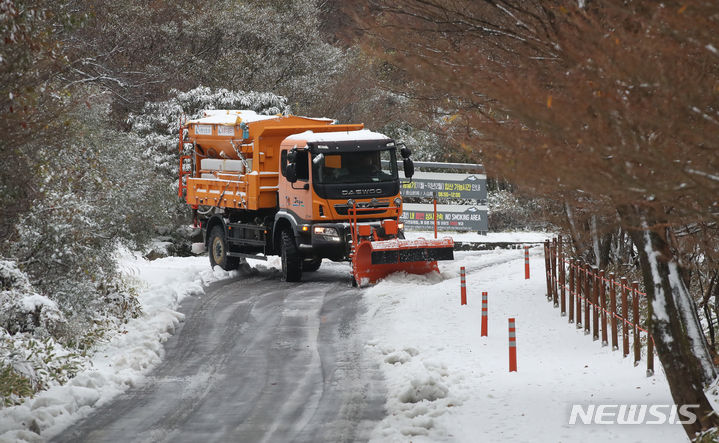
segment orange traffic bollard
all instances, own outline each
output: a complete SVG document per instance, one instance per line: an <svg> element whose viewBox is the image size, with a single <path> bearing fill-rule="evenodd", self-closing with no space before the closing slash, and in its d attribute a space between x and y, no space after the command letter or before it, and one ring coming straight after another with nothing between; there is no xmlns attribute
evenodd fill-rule
<svg viewBox="0 0 719 443"><path fill-rule="evenodd" d="M460 271L461 277L461 305L466 305L467 303L466 282L465 267L461 267Z"/></svg>
<svg viewBox="0 0 719 443"><path fill-rule="evenodd" d="M515 318L509 318L509 372L517 372L517 360L516 339L516 335Z"/></svg>
<svg viewBox="0 0 719 443"><path fill-rule="evenodd" d="M488 292L482 292L482 307L481 330L481 336L485 337L488 336Z"/></svg>
<svg viewBox="0 0 719 443"><path fill-rule="evenodd" d="M525 251L525 279L530 279L530 274L529 255L529 247L524 247Z"/></svg>

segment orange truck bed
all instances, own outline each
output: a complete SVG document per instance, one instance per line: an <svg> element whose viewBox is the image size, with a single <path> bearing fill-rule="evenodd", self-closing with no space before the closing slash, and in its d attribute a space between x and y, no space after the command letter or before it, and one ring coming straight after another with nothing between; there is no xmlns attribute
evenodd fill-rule
<svg viewBox="0 0 719 443"><path fill-rule="evenodd" d="M275 208L277 204L280 144L287 136L309 130L316 132L350 131L363 129L363 124L333 125L331 119L276 115L272 116L260 115L252 111L223 110L219 111L205 111L204 117L188 121L181 127L179 147L181 158L180 195L186 189L185 199L194 209L200 205L253 210ZM194 172L184 171L185 161L192 156L181 156L187 143L195 145L192 161L196 165Z"/></svg>

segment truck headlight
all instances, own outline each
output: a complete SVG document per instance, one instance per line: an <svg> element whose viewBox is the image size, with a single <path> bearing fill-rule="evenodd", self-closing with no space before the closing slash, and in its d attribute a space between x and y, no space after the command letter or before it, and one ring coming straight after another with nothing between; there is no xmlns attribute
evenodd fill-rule
<svg viewBox="0 0 719 443"><path fill-rule="evenodd" d="M337 236L338 234L337 230L335 228L331 227L315 226L314 229L314 234L321 235L332 235Z"/></svg>
<svg viewBox="0 0 719 443"><path fill-rule="evenodd" d="M398 197L397 196L394 200L394 204L396 207L400 207L402 204L402 199Z"/></svg>
<svg viewBox="0 0 719 443"><path fill-rule="evenodd" d="M322 237L324 240L335 241L340 241L339 233L336 228L330 227L318 226L314 226L313 231L314 235Z"/></svg>

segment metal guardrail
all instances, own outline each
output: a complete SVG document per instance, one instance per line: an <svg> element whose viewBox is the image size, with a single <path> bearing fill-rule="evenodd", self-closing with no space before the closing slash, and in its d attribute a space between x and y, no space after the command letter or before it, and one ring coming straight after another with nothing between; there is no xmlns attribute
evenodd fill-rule
<svg viewBox="0 0 719 443"><path fill-rule="evenodd" d="M452 169L474 171L480 171L484 172L484 167L482 164L460 163L436 162L413 161L415 167L424 168ZM397 164L399 169L401 170L403 166L402 161L398 161ZM383 166L387 166L390 162L385 160L381 162Z"/></svg>

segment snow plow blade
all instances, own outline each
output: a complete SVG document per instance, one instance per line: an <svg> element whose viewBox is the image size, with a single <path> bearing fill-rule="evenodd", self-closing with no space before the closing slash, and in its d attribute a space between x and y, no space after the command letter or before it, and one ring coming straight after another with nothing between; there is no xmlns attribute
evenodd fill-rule
<svg viewBox="0 0 719 443"><path fill-rule="evenodd" d="M427 239L421 238L413 240L399 239L372 241L362 239L359 243L352 263L353 271L353 276L357 285L364 286L372 284L392 273L401 271L413 274L426 274L438 270L437 260L453 260L453 250L454 244L452 238L447 237L440 239Z"/></svg>

